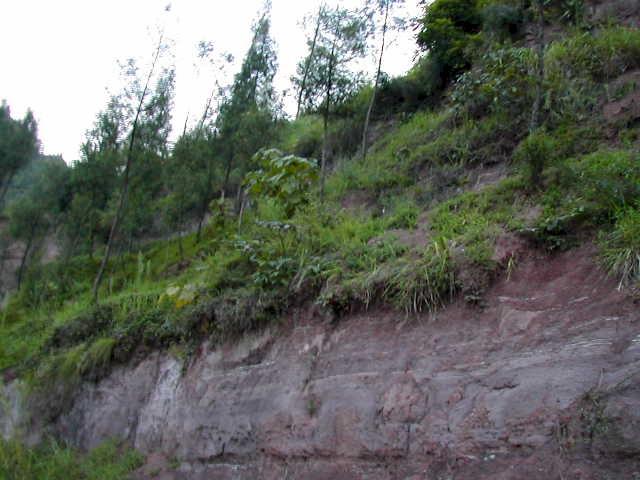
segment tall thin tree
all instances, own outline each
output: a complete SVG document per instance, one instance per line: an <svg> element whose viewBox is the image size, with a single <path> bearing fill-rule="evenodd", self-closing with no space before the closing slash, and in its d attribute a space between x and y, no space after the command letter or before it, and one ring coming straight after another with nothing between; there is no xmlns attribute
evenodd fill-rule
<svg viewBox="0 0 640 480"><path fill-rule="evenodd" d="M298 91L297 107L295 119L299 118L300 113L303 100L303 96L305 93L307 80L313 60L323 18L325 7L323 2L319 7L316 19L316 23L313 37L310 43L309 53L305 61L303 74Z"/></svg>
<svg viewBox="0 0 640 480"><path fill-rule="evenodd" d="M372 94L368 106L363 128L362 141L362 156L364 160L367 154L368 144L368 132L372 113L374 106L382 72L381 70L386 41L386 37L389 26L389 13L394 3L400 3L404 0L378 0L378 9L384 12L384 16L381 35L381 44L378 58L377 67Z"/></svg>
<svg viewBox="0 0 640 480"><path fill-rule="evenodd" d="M117 209L111 227L104 255L93 284L92 293L93 301L97 303L100 286L103 280L105 270L109 260L117 232L124 210L126 204L129 186L129 180L136 137L139 119L143 109L144 101L149 90L150 83L154 73L157 62L163 49L163 34L161 33L158 42L142 93L141 93L133 123L126 156L126 160L120 197Z"/></svg>

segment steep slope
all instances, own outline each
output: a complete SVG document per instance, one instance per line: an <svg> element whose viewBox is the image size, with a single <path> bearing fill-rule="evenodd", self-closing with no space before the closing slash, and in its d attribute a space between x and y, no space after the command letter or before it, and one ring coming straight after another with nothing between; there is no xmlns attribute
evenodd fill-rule
<svg viewBox="0 0 640 480"><path fill-rule="evenodd" d="M127 439L145 453L155 453L149 466L139 472L139 478L190 478L223 478L388 479L449 478L464 479L631 478L640 467L640 310L594 262L594 247L587 246L551 256L520 249L517 269L490 288L483 309L457 302L432 317L411 319L390 311L372 310L336 324L327 323L305 308L291 314L283 325L272 327L236 343L213 348L203 343L191 365L183 372L181 362L164 352L117 369L99 384L85 384L71 411L60 419L55 427L62 437L86 449L112 437Z"/></svg>

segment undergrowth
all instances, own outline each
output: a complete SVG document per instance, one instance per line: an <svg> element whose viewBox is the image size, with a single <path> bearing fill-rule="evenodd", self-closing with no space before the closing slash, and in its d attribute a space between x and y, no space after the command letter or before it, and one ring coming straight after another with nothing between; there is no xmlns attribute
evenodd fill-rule
<svg viewBox="0 0 640 480"><path fill-rule="evenodd" d="M550 250L570 247L583 235L599 238L604 264L622 285L638 281L640 274L640 160L631 130L622 131L615 147L594 109L604 100L606 81L640 65L640 38L636 32L616 26L591 34L576 33L546 48L545 127L529 136L525 122L530 101L531 50L519 45L504 45L478 58L473 69L449 89L444 107L436 111L420 111L395 120L396 126L379 137L364 160L359 154L336 156L323 203L309 181L296 184L295 169L286 171L295 186L296 203L285 193L263 189L251 195L241 218L231 215L227 204L201 235L149 243L111 260L98 305L91 302L91 283L100 258L78 257L32 268L25 277L24 286L0 314L0 371L28 379L35 404L53 418L67 408L80 381L101 379L115 363L123 363L152 349L170 349L188 360L198 343L206 339L219 343L275 323L294 305L318 303L334 321L347 313L384 304L408 315L437 310L459 294L476 303L493 278L506 268L494 258L495 240L503 234L527 234ZM318 116L304 116L284 127L278 143L283 151L306 157L318 156L321 128ZM498 164L504 167L505 177L481 189L471 189L468 172ZM334 137L343 154L357 123L340 123L348 132ZM350 205L344 200L355 193L363 193L362 205Z"/></svg>
<svg viewBox="0 0 640 480"><path fill-rule="evenodd" d="M115 442L106 442L88 453L83 454L71 448L59 444L54 441L47 442L35 448L29 448L17 441L5 441L0 438L0 478L10 480L120 480L142 465L143 459L141 455L133 449L120 445Z"/></svg>

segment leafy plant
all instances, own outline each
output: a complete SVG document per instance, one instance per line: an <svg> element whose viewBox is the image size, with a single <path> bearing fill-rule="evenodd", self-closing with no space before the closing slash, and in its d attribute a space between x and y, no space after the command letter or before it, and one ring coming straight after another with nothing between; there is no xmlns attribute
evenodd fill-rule
<svg viewBox="0 0 640 480"><path fill-rule="evenodd" d="M254 155L254 161L260 165L260 169L248 174L245 180L248 192L253 195L271 198L282 204L287 218L291 217L299 207L309 202L308 195L309 189L318 176L316 162L293 155L284 155L277 149L261 150Z"/></svg>
<svg viewBox="0 0 640 480"><path fill-rule="evenodd" d="M520 143L514 153L514 158L518 161L524 163L531 188L541 188L541 177L544 169L553 159L555 155L555 140L543 131L538 131L531 134Z"/></svg>

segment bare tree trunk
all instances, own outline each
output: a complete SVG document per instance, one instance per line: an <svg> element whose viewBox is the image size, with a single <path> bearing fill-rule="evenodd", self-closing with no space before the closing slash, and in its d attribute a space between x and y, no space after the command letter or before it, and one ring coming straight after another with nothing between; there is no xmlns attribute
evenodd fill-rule
<svg viewBox="0 0 640 480"><path fill-rule="evenodd" d="M178 242L180 261L182 262L184 259L183 240L182 237L183 232L181 229L178 233Z"/></svg>
<svg viewBox="0 0 640 480"><path fill-rule="evenodd" d="M129 183L129 177L132 161L133 151L139 118L154 70L162 48L163 35L160 35L159 42L153 60L136 112L129 143L120 200L110 231L105 253L93 285L93 301L97 303L98 297L99 289L103 279L105 269L111 254L112 247L126 202L128 193Z"/></svg>
<svg viewBox="0 0 640 480"><path fill-rule="evenodd" d="M326 98L323 116L323 143L321 161L320 197L321 202L324 200L326 174L326 170L328 142L328 119L330 111L331 99L331 94L333 86L333 77L334 69L336 41L334 40L331 51L326 90Z"/></svg>
<svg viewBox="0 0 640 480"><path fill-rule="evenodd" d="M367 111L363 128L362 145L362 154L363 160L366 159L368 144L367 139L370 120L375 101L376 96L381 74L381 67L385 46L385 42L388 23L388 17L390 5L390 0L386 0L385 10L385 14L382 33L381 47L380 52L375 80L372 94Z"/></svg>
<svg viewBox="0 0 640 480"><path fill-rule="evenodd" d="M304 92L306 88L306 83L312 62L319 34L324 4L319 7L317 18L315 30L313 39L309 55L306 60L305 65L303 76L300 88L298 93L297 108L296 114L295 118L298 119L300 114L302 99Z"/></svg>
<svg viewBox="0 0 640 480"><path fill-rule="evenodd" d="M543 0L535 0L536 29L536 59L535 88L534 101L531 114L529 129L531 134L540 127L540 113L542 102L544 74L544 21Z"/></svg>
<svg viewBox="0 0 640 480"><path fill-rule="evenodd" d="M4 203L4 199L8 190L14 175L15 175L15 171L11 171L7 177L6 180L2 186L2 190L0 192L0 208L2 207Z"/></svg>
<svg viewBox="0 0 640 480"><path fill-rule="evenodd" d="M211 159L207 163L207 190L206 194L203 198L202 203L200 207L200 212L197 233L196 238L196 242L200 242L202 227L206 214L212 195L212 191L211 186L213 178L213 168L211 164ZM225 178L225 182L223 188L222 196L224 197L224 191L227 187L227 183L229 179L231 161L230 159L228 166Z"/></svg>
<svg viewBox="0 0 640 480"><path fill-rule="evenodd" d="M20 290L24 273L25 268L28 256L30 252L35 234L34 230L32 227L28 241L23 254L18 272L17 285L17 290Z"/></svg>
<svg viewBox="0 0 640 480"><path fill-rule="evenodd" d="M235 153L232 142L231 144L231 149L225 169L225 174L222 189L222 196L226 196L228 192L229 182L231 170L232 169L233 159Z"/></svg>
<svg viewBox="0 0 640 480"><path fill-rule="evenodd" d="M544 71L544 11L543 0L535 0L534 4L535 8L536 21L536 63L534 100L532 108L529 126L529 131L530 135L536 132L540 127L540 121L543 93ZM539 184L544 166L543 159L537 157L532 159L531 170L531 180L532 186L537 187Z"/></svg>

